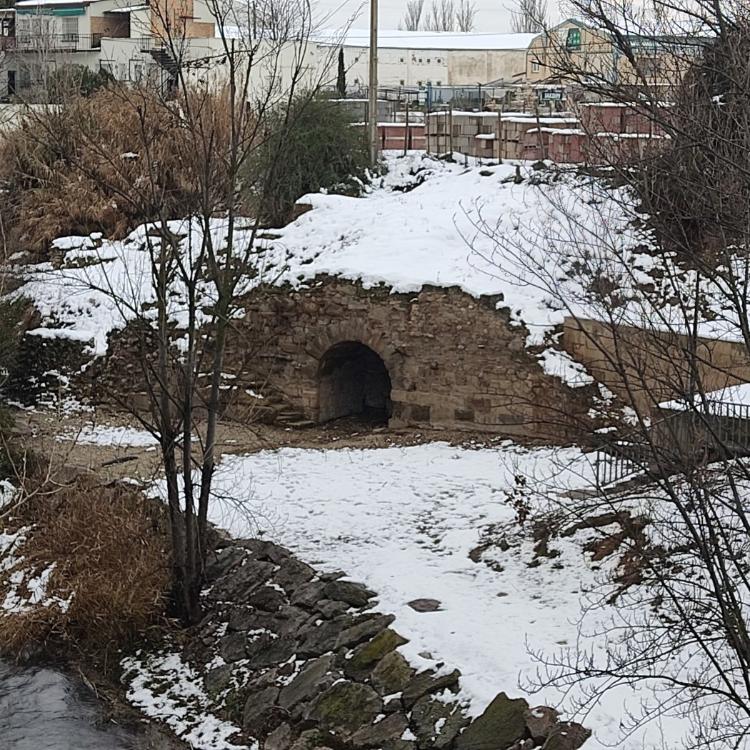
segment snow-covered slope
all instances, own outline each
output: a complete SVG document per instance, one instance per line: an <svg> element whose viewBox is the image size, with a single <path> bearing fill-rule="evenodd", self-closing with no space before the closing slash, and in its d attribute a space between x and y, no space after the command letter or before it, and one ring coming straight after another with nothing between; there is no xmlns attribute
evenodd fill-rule
<svg viewBox="0 0 750 750"><path fill-rule="evenodd" d="M396 614L395 628L411 641L402 650L414 664L423 667L439 662L462 671L462 691L476 714L501 690L525 695L541 664L531 652L549 655L581 645L602 649L609 624L617 619L617 608L602 601L602 578L615 561L593 562L581 548L587 532L552 542L557 555L534 562L533 540L517 523L514 502L524 495L532 510L557 507L544 499L557 497L564 490L591 486L593 458L574 448L528 450L509 443L498 449L470 449L434 443L413 447L370 450L323 450L285 449L224 458L216 474L210 519L239 537L264 533L272 540L292 548L307 561L328 570L343 570L354 579L363 581L379 594L378 609ZM595 734L591 749L619 743L627 709L638 711L640 699L654 698L644 687L637 691L622 687L606 695L582 718ZM664 717L660 724L627 739L621 747L633 750L660 744L660 730L666 731L667 747L675 747L687 727L681 721ZM508 549L495 551L493 567L471 560L469 553L500 528L506 528ZM590 685L574 688L567 696L550 687L528 698L533 703L572 707ZM407 604L418 597L440 600L440 611L417 613ZM534 492L523 492L515 477L525 476ZM582 608L595 602L600 604L582 619Z"/></svg>

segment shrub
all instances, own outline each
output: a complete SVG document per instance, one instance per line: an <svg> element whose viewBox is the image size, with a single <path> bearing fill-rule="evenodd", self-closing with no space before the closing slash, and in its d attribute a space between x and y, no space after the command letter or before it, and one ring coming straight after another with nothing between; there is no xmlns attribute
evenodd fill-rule
<svg viewBox="0 0 750 750"><path fill-rule="evenodd" d="M70 96L78 96L87 97L112 83L114 79L112 75L102 68L95 72L86 66L78 64L62 65L51 74L48 83L49 102L64 103Z"/></svg>
<svg viewBox="0 0 750 750"><path fill-rule="evenodd" d="M295 202L305 194L326 189L358 195L369 163L369 158L364 129L353 124L349 115L339 104L329 99L306 95L293 100L290 105L277 111L270 120L267 136L248 163L248 177L249 203L254 204L264 222L276 226L286 224L292 216Z"/></svg>
<svg viewBox="0 0 750 750"><path fill-rule="evenodd" d="M20 126L0 142L0 187L5 189L5 200L0 203L0 219L9 230L8 246L44 253L53 239L64 235L100 232L109 237L122 237L143 222L163 218L179 218L195 211L203 196L195 169L200 167L190 135L181 119L179 102L168 105L147 90L110 86L87 97L76 96L64 105L28 113ZM215 127L218 138L225 137L225 101L219 95L202 102L204 116ZM215 191L225 191L226 185L220 162L214 166Z"/></svg>
<svg viewBox="0 0 750 750"><path fill-rule="evenodd" d="M53 603L0 617L0 649L11 654L33 653L41 648L52 656L71 656L80 652L106 661L111 653L133 641L163 616L169 585L168 541L161 518L163 510L133 489L120 486L101 486L90 480L79 479L72 485L52 494L40 492L19 505L17 525L31 528L18 554L24 559L17 566L38 573L55 562L44 596L70 602L66 608ZM0 583L7 590L9 584L7 580Z"/></svg>

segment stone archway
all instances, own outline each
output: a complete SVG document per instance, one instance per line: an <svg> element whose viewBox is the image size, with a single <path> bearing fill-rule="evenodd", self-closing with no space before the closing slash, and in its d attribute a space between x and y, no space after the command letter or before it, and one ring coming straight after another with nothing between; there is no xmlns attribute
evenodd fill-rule
<svg viewBox="0 0 750 750"><path fill-rule="evenodd" d="M386 424L391 416L391 378L384 361L373 349L358 341L342 341L330 347L320 359L318 370L318 419L321 423L347 416L357 417L371 424Z"/></svg>

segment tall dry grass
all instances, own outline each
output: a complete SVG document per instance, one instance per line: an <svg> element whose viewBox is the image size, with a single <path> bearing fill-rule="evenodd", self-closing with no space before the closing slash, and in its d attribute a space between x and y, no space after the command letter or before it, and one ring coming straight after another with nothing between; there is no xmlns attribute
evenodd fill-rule
<svg viewBox="0 0 750 750"><path fill-rule="evenodd" d="M113 85L87 97L73 97L63 105L26 114L20 126L0 140L0 188L4 188L0 217L9 237L8 246L44 253L53 239L62 235L101 232L107 237L122 237L141 223L162 218L181 218L209 204L220 208L227 191L226 163L222 158L230 132L227 96L205 94L181 101L165 102L149 90Z"/></svg>
<svg viewBox="0 0 750 750"><path fill-rule="evenodd" d="M118 650L141 638L163 621L168 596L170 567L166 526L163 522L163 509L133 489L121 486L102 486L91 480L81 479L55 493L41 493L20 506L13 523L32 528L18 554L23 558L18 567L39 572L56 563L45 595L69 602L67 609L54 603L14 614L0 614L0 647L6 654L19 655L42 652L49 656L69 657L81 654L107 663ZM8 591L10 570L0 581L0 596Z"/></svg>

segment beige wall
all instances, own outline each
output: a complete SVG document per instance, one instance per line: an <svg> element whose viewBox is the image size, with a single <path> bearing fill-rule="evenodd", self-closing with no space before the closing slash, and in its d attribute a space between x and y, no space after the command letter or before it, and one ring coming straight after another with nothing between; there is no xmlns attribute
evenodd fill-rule
<svg viewBox="0 0 750 750"><path fill-rule="evenodd" d="M488 50L466 51L452 50L447 53L448 67L448 84L453 85L474 85L478 83L487 83L500 79L511 80L515 75L523 73L526 60L526 50Z"/></svg>
<svg viewBox="0 0 750 750"><path fill-rule="evenodd" d="M594 377L627 403L634 403L644 411L651 412L659 402L670 400L687 393L690 375L686 353L688 337L672 333L650 331L630 326L613 326L599 321L567 318L564 325L563 345L573 358L582 363ZM699 375L703 390L707 392L750 380L750 357L744 345L740 343L700 338L698 347Z"/></svg>
<svg viewBox="0 0 750 750"><path fill-rule="evenodd" d="M560 66L571 65L600 74L610 74L614 68L613 48L609 39L599 31L580 26L568 20L535 38L529 48L526 60L526 77L531 82L539 82L556 75L555 69ZM581 36L580 50L567 51L566 44L569 29L579 29Z"/></svg>

